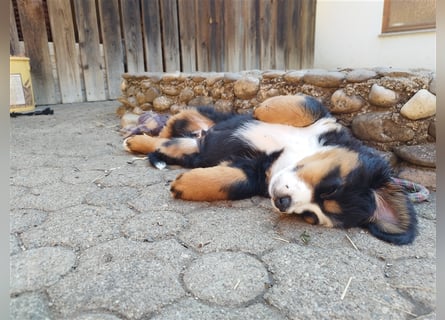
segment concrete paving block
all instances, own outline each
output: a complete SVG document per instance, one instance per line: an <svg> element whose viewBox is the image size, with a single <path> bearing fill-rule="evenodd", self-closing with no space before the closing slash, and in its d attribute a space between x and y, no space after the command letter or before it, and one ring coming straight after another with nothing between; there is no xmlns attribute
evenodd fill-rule
<svg viewBox="0 0 445 320"><path fill-rule="evenodd" d="M394 259L387 262L385 266L385 277L387 277L390 284L395 289L403 296L409 299L414 305L413 313L417 315L427 315L435 311L436 301L436 281L434 281L436 272L436 260L429 258L412 258L410 259Z"/></svg>
<svg viewBox="0 0 445 320"><path fill-rule="evenodd" d="M273 229L274 223L277 215L269 211L259 208L253 207L240 209L238 208L222 208L213 203L212 207L202 210L198 210L187 215L189 222L189 227L179 233L179 238L196 250L203 252L208 252L226 250L236 250L258 254L262 252L279 246L283 244L278 235Z"/></svg>
<svg viewBox="0 0 445 320"><path fill-rule="evenodd" d="M96 187L92 192L86 193L84 200L85 203L96 206L106 206L110 207L114 205L119 205L126 204L140 195L138 189L130 187L104 187L98 183Z"/></svg>
<svg viewBox="0 0 445 320"><path fill-rule="evenodd" d="M276 282L273 286L265 295L265 299L272 305L285 312L291 319L406 319L407 315L414 312L414 307L411 302L401 297L396 290L392 288L383 275L383 263L365 255L352 248L327 249L321 248L312 248L295 244L289 244L262 257L269 267Z"/></svg>
<svg viewBox="0 0 445 320"><path fill-rule="evenodd" d="M111 314L101 313L87 313L83 314L67 318L67 320L124 320L124 319Z"/></svg>
<svg viewBox="0 0 445 320"><path fill-rule="evenodd" d="M16 174L10 179L11 183L17 186L33 187L37 187L43 185L54 184L60 181L62 176L62 170L59 168L37 167L30 167L18 170L17 170Z"/></svg>
<svg viewBox="0 0 445 320"><path fill-rule="evenodd" d="M139 196L135 198L128 201L128 204L140 212L144 212L148 209L153 210L164 210L175 211L183 213L193 212L201 208L208 207L208 203L202 202L193 202L177 200L174 200L170 194L170 186L169 182L165 182L158 184L144 187Z"/></svg>
<svg viewBox="0 0 445 320"><path fill-rule="evenodd" d="M18 239L16 235L12 234L10 234L9 237L9 249L10 255L13 255L21 252L22 250Z"/></svg>
<svg viewBox="0 0 445 320"><path fill-rule="evenodd" d="M143 161L147 165L144 167L140 165L136 166L128 164L123 164L105 176L97 180L97 182L106 187L113 186L144 187L156 184L160 184L164 182L163 177L161 171L149 167L148 161L144 160L136 160L139 161ZM131 161L132 157L131 157L126 160Z"/></svg>
<svg viewBox="0 0 445 320"><path fill-rule="evenodd" d="M16 294L24 291L37 290L54 284L70 271L76 261L76 257L73 251L69 249L61 247L44 247L25 251L10 257L10 290L11 294Z"/></svg>
<svg viewBox="0 0 445 320"><path fill-rule="evenodd" d="M268 273L264 265L257 259L247 254L238 252L216 252L207 254L196 260L190 265L184 273L183 279L186 286L195 296L204 301L224 306L238 306L250 301L262 294L271 284Z"/></svg>
<svg viewBox="0 0 445 320"><path fill-rule="evenodd" d="M122 227L123 234L129 238L135 240L142 240L153 241L162 237L173 236L187 225L187 221L180 213L168 211L153 211L149 210L137 215L125 222L125 223Z"/></svg>
<svg viewBox="0 0 445 320"><path fill-rule="evenodd" d="M22 239L24 244L27 248L34 247L59 245L85 249L95 245L99 243L120 237L120 229L125 220L134 215L134 212L125 206L109 208L85 205L81 205L51 213L43 224L22 233Z"/></svg>
<svg viewBox="0 0 445 320"><path fill-rule="evenodd" d="M16 232L20 233L32 227L36 227L44 222L48 216L48 212L40 210L28 209L20 209L14 210L13 208L10 212L10 232Z"/></svg>
<svg viewBox="0 0 445 320"><path fill-rule="evenodd" d="M424 258L431 258L436 256L435 242L436 236L436 222L424 219L419 221L419 234L412 244L402 246L398 246L384 242L374 237L366 231L362 233L357 233L350 236L351 240L355 243L359 250L371 256L379 259L383 261L390 259L411 258L417 257Z"/></svg>
<svg viewBox="0 0 445 320"><path fill-rule="evenodd" d="M202 303L192 298L188 298L166 307L157 314L150 318L153 320L187 320L191 319L196 320L263 320L267 319L282 320L287 319L277 311L266 305L258 303L246 307L234 308L230 308L218 306L214 306Z"/></svg>
<svg viewBox="0 0 445 320"><path fill-rule="evenodd" d="M152 243L137 242L121 238L85 250L80 257L78 268L47 290L55 308L64 317L73 316L74 312L84 309L105 309L122 315L128 319L139 319L145 314L151 313L172 302L184 296L185 292L179 280L179 274L192 258L192 254L174 240L170 240Z"/></svg>
<svg viewBox="0 0 445 320"><path fill-rule="evenodd" d="M93 185L83 185L80 187L75 185L71 185L60 183L41 186L32 189L28 189L25 194L19 195L15 194L10 201L10 206L13 208L31 208L46 211L53 211L77 205L82 203L86 194L97 189L97 187Z"/></svg>
<svg viewBox="0 0 445 320"><path fill-rule="evenodd" d="M43 294L38 292L33 292L29 293L24 293L16 297L11 298L9 306L9 320L45 320L54 319L52 314L48 305L48 301L47 297Z"/></svg>

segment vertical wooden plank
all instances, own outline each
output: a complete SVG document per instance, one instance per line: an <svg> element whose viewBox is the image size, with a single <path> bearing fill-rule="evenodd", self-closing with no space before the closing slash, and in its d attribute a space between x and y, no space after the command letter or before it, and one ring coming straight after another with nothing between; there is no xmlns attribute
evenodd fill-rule
<svg viewBox="0 0 445 320"><path fill-rule="evenodd" d="M210 5L210 11L212 20L210 26L210 66L210 71L223 71L225 66L224 59L225 58L224 53L224 30L223 26L224 22L224 0L211 0Z"/></svg>
<svg viewBox="0 0 445 320"><path fill-rule="evenodd" d="M120 19L118 0L98 0L101 30L102 34L104 55L106 70L106 77L108 88L108 99L115 99L121 95L120 84L122 80L121 76L124 72L122 40L121 36Z"/></svg>
<svg viewBox="0 0 445 320"><path fill-rule="evenodd" d="M179 24L180 46L181 51L182 71L185 72L192 72L196 71L196 58L197 60L196 51L196 36L195 21L198 21L195 17L195 0L178 0L178 12Z"/></svg>
<svg viewBox="0 0 445 320"><path fill-rule="evenodd" d="M104 74L101 66L102 64L100 49L99 31L97 21L97 15L95 1L85 0L75 0L74 5L78 32L81 63L81 67L83 71L83 76L85 85L86 97L87 101L100 101L106 99Z"/></svg>
<svg viewBox="0 0 445 320"><path fill-rule="evenodd" d="M210 71L210 47L209 38L210 24L212 23L212 19L210 11L210 0L196 0L196 17L198 17L196 24L196 28L197 46L196 50L197 66L197 70L205 72Z"/></svg>
<svg viewBox="0 0 445 320"><path fill-rule="evenodd" d="M42 0L17 0L20 17L21 25L25 47L25 53L30 59L31 75L35 100L36 104L52 104L60 102L60 97L56 97L56 93L55 82L53 76L48 44Z"/></svg>
<svg viewBox="0 0 445 320"><path fill-rule="evenodd" d="M159 72L163 72L162 47L160 13L159 3L158 0L142 0L142 11L143 35L147 71Z"/></svg>
<svg viewBox="0 0 445 320"><path fill-rule="evenodd" d="M57 70L61 94L63 103L79 102L83 101L82 92L79 63L79 59L75 45L75 39L71 7L69 0L47 0L49 14L55 53Z"/></svg>
<svg viewBox="0 0 445 320"><path fill-rule="evenodd" d="M301 23L301 0L296 1L292 0L286 0L286 8L287 6L285 21L286 19L285 36L284 34L285 40L285 69L301 69L300 49L301 45L299 36L303 33L305 33L304 27Z"/></svg>
<svg viewBox="0 0 445 320"><path fill-rule="evenodd" d="M128 73L140 73L145 71L144 63L144 59L142 37L142 28L140 6L139 0L125 0L121 1L123 37L124 36L127 67Z"/></svg>
<svg viewBox="0 0 445 320"><path fill-rule="evenodd" d="M179 43L178 16L176 0L163 0L160 2L161 6L161 15L162 31L163 45L164 67L166 72L179 71L181 70L180 52Z"/></svg>
<svg viewBox="0 0 445 320"><path fill-rule="evenodd" d="M244 56L242 50L244 38L243 37L245 30L242 18L242 0L225 0L224 17L224 32L226 40L225 49L225 54L227 65L227 71L232 72L242 71L244 65Z"/></svg>
<svg viewBox="0 0 445 320"><path fill-rule="evenodd" d="M287 24L286 17L286 13L288 9L286 0L277 0L277 8L276 31L275 38L276 36L275 49L275 67L280 70L285 69L285 49L287 38L286 40Z"/></svg>
<svg viewBox="0 0 445 320"><path fill-rule="evenodd" d="M260 68L263 70L272 69L276 68L275 52L276 32L277 8L277 4L276 0L260 0L260 27L259 31L260 35Z"/></svg>
<svg viewBox="0 0 445 320"><path fill-rule="evenodd" d="M313 68L314 55L315 39L316 8L316 0L299 0L302 2L301 9L300 25L299 30L300 31L298 37L299 37L300 63L300 68Z"/></svg>
<svg viewBox="0 0 445 320"><path fill-rule="evenodd" d="M260 53L258 44L257 40L258 30L258 26L257 22L259 17L259 8L257 0L243 0L243 20L245 27L243 46L244 60L245 62L244 69L249 70L259 68L258 57Z"/></svg>
<svg viewBox="0 0 445 320"><path fill-rule="evenodd" d="M19 40L16 21L12 0L10 0L10 5L9 3L10 9L10 55L15 55L17 56L25 54L23 53L25 52L21 52L19 44Z"/></svg>

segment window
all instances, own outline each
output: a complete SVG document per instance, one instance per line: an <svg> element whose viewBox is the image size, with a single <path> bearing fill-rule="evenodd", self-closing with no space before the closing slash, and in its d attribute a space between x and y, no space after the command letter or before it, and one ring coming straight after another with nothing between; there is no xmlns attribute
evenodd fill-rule
<svg viewBox="0 0 445 320"><path fill-rule="evenodd" d="M383 20L382 27L382 33L386 33L403 31L407 31L427 29L431 29L436 27L436 0L384 0Z"/></svg>

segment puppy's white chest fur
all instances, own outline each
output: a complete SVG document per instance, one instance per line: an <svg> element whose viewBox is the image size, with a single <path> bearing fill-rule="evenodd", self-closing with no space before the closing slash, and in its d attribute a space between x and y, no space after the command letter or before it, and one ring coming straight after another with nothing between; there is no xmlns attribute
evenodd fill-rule
<svg viewBox="0 0 445 320"><path fill-rule="evenodd" d="M320 135L329 131L341 128L334 118L322 118L311 125L306 127L294 127L286 125L257 122L252 123L240 129L236 134L240 134L256 149L269 154L278 151L283 150L283 152L275 162L271 168L271 174L291 165L294 165L302 159L315 153L324 148L321 144L319 140Z"/></svg>

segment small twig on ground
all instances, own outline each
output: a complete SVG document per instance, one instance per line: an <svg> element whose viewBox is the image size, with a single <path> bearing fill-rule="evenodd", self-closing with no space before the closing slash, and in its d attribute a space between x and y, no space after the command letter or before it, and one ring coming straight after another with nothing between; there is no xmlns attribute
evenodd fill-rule
<svg viewBox="0 0 445 320"><path fill-rule="evenodd" d="M346 294L351 282L353 277L350 277L344 290L341 296L341 300L343 300Z"/></svg>
<svg viewBox="0 0 445 320"><path fill-rule="evenodd" d="M278 237L273 237L273 239L288 243L290 243L290 241L286 239Z"/></svg>
<svg viewBox="0 0 445 320"><path fill-rule="evenodd" d="M133 164L135 161L142 160L146 160L149 158L147 157L134 157L130 160L126 162L129 164Z"/></svg>
<svg viewBox="0 0 445 320"><path fill-rule="evenodd" d="M346 237L354 248L358 251L359 251L358 247L356 246L350 237L346 234L345 235Z"/></svg>
<svg viewBox="0 0 445 320"><path fill-rule="evenodd" d="M238 287L240 283L240 280L238 280L233 289L236 290Z"/></svg>

